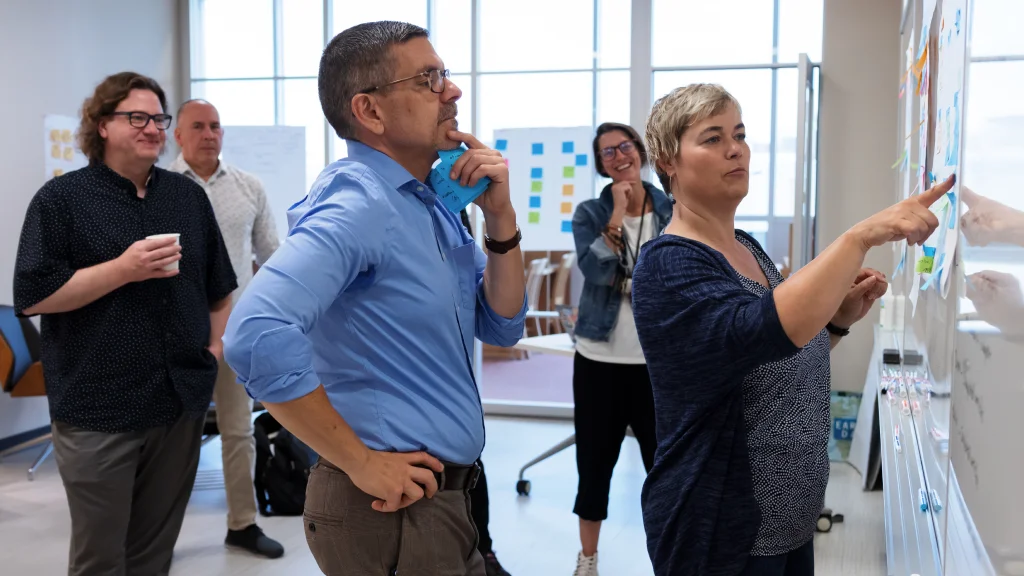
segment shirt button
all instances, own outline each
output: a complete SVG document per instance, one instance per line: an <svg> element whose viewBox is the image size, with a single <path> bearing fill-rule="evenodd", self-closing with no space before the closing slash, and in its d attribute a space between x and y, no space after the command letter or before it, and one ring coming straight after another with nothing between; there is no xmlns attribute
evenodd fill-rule
<svg viewBox="0 0 1024 576"><path fill-rule="evenodd" d="M424 190L425 189L421 186L418 186L417 189L418 192L423 192Z"/></svg>

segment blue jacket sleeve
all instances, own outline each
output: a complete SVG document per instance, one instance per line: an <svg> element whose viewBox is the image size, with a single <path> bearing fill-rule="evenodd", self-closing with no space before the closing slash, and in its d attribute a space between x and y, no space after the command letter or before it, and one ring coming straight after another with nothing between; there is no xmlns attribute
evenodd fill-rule
<svg viewBox="0 0 1024 576"><path fill-rule="evenodd" d="M487 259L482 250L477 245L475 253L475 259L477 287L477 301L475 319L475 336L484 343L502 347L510 347L515 345L523 335L524 329L525 317L528 307L525 293L520 311L513 318L505 318L496 313L487 302L484 287L483 277Z"/></svg>
<svg viewBox="0 0 1024 576"><path fill-rule="evenodd" d="M381 223L387 221L387 215L381 213L380 204L359 182L344 174L335 177L317 198L312 194L305 200L306 208L281 246L260 270L238 300L229 319L224 339L226 360L253 398L273 403L291 401L312 392L321 383L312 366L312 345L307 335L320 317L359 274L380 264L387 231Z"/></svg>
<svg viewBox="0 0 1024 576"><path fill-rule="evenodd" d="M598 222L596 216L588 203L597 201L592 199L577 207L572 220L572 228L577 254L577 264L587 281L600 285L613 285L619 271L619 259L617 254L608 247L604 240L603 231L606 222Z"/></svg>

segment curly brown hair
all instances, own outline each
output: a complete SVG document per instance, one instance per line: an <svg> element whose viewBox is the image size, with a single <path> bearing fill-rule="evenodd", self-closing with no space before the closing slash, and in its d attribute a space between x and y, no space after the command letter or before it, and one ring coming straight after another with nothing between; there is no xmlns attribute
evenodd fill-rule
<svg viewBox="0 0 1024 576"><path fill-rule="evenodd" d="M96 88L93 95L84 101L81 111L81 122L76 135L78 144L83 153L88 157L90 164L102 163L106 142L99 132L99 124L102 119L111 115L122 101L127 98L131 91L137 89L148 90L156 94L163 109L167 108L165 93L158 83L151 78L134 72L123 72L106 77Z"/></svg>

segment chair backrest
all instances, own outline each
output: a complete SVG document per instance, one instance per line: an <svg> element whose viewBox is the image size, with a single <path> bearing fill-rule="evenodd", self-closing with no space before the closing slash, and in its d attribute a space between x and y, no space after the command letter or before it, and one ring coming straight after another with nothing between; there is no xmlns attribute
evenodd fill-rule
<svg viewBox="0 0 1024 576"><path fill-rule="evenodd" d="M31 342L26 336L26 330L23 324L28 323L32 328L31 333L37 335L35 329L27 319L21 319L16 316L13 306L0 305L0 382L5 392L11 392L15 385L28 370L38 356L37 339Z"/></svg>
<svg viewBox="0 0 1024 576"><path fill-rule="evenodd" d="M553 296L552 301L555 306L564 305L566 300L566 289L571 272L576 259L576 252L570 252L563 255L560 266L556 274L552 289Z"/></svg>
<svg viewBox="0 0 1024 576"><path fill-rule="evenodd" d="M527 302L529 310L536 310L539 304L539 300L541 284L544 277L544 272L549 264L549 259L545 257L533 259L529 264L526 281Z"/></svg>

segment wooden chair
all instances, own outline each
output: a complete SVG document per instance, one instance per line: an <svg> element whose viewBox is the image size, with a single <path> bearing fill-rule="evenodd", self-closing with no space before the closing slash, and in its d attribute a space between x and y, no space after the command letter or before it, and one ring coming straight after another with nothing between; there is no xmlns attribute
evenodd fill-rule
<svg viewBox="0 0 1024 576"><path fill-rule="evenodd" d="M37 397L46 395L45 384L42 365L39 359L39 334L32 322L25 318L17 317L13 307L0 304L0 384L5 392L14 397ZM41 443L45 444L42 451L28 471L28 479L33 481L36 470L51 453L53 447L50 433L39 438L13 448L7 452L19 451Z"/></svg>

